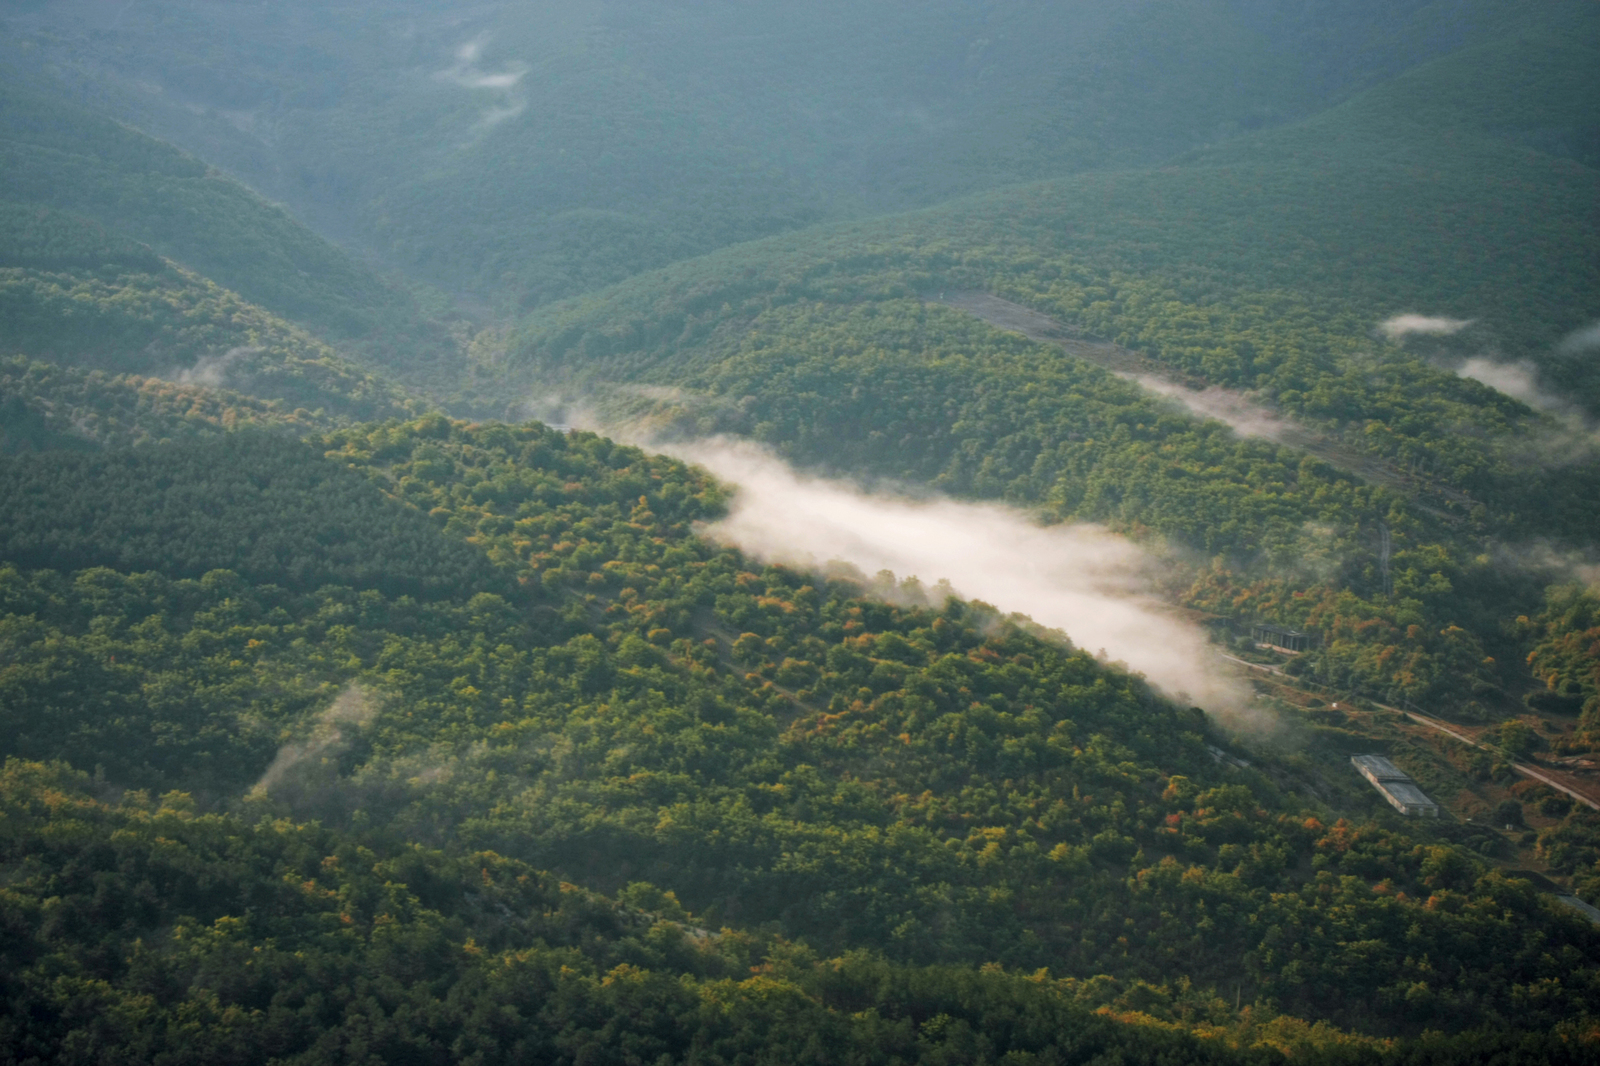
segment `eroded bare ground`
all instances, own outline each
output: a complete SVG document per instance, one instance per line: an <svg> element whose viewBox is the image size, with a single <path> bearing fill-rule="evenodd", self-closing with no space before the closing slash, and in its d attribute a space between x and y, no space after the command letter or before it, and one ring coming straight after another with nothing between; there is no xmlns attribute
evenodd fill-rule
<svg viewBox="0 0 1600 1066"><path fill-rule="evenodd" d="M1242 435L1260 437L1303 451L1333 466L1413 497L1461 509L1470 509L1475 502L1465 493L1429 482L1371 456L1360 453L1336 439L1281 415L1235 390L1226 389L1131 350L1110 343L1088 340L1055 319L1026 307L981 291L944 292L928 301L968 312L995 326L1059 348L1172 399L1197 416L1224 421ZM1459 521L1461 516L1418 503L1432 514L1450 521Z"/></svg>

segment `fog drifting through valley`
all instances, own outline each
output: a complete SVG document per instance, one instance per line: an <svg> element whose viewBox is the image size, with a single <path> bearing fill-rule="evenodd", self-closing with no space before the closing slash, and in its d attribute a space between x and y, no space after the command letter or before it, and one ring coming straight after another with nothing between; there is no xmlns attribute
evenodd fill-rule
<svg viewBox="0 0 1600 1066"><path fill-rule="evenodd" d="M1542 384L1538 366L1529 360L1506 362L1484 356L1475 356L1465 360L1455 371L1461 376L1475 380L1550 416L1552 421L1534 437L1538 461L1549 466L1587 461L1600 451L1600 427L1587 409L1566 396L1550 391ZM1555 351L1568 358L1583 357L1600 346L1600 322L1568 334Z"/></svg>
<svg viewBox="0 0 1600 1066"><path fill-rule="evenodd" d="M851 483L802 475L768 451L749 442L715 439L657 448L702 466L738 489L727 516L699 531L706 537L740 549L760 560L819 571L843 561L868 575L887 569L902 579L915 575L927 587L946 579L956 593L1064 632L1078 647L1121 661L1170 694L1231 718L1245 708L1248 696L1242 684L1228 675L1198 629L1167 612L1151 592L1150 574L1157 561L1133 543L1090 525L1038 526L1025 513L1002 506L941 499L919 500L861 489Z"/></svg>

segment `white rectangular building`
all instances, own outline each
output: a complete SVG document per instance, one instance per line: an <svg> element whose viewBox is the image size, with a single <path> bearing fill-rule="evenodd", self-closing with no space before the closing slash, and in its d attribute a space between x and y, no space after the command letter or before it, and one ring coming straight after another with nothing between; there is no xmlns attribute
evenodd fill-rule
<svg viewBox="0 0 1600 1066"><path fill-rule="evenodd" d="M1439 807L1421 791L1412 779L1386 758L1375 755L1361 755L1352 757L1351 761L1361 775L1368 780L1393 807L1406 816L1439 817Z"/></svg>

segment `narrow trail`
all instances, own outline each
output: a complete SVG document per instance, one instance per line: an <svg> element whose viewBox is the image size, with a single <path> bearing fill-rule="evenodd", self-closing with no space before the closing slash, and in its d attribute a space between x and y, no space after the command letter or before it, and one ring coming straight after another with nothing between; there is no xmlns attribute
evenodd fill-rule
<svg viewBox="0 0 1600 1066"><path fill-rule="evenodd" d="M995 326L1056 347L1172 399L1197 416L1226 422L1242 435L1258 437L1304 451L1333 466L1415 498L1428 498L1432 503L1470 509L1476 501L1462 492L1430 483L1392 465L1358 451L1332 437L1287 418L1247 398L1244 394L1217 386L1131 350L1113 344L1082 339L1068 327L1042 313L981 291L944 292L926 301L964 311ZM1458 523L1460 516L1418 502L1418 506L1444 520Z"/></svg>
<svg viewBox="0 0 1600 1066"><path fill-rule="evenodd" d="M1546 767L1536 768L1514 761L1509 764L1515 772L1541 782L1596 810L1600 810L1600 802L1594 797L1595 787L1592 783L1560 770ZM1461 727L1420 714L1369 700L1372 706L1403 716L1424 727L1444 734L1469 746L1486 750L1494 750L1492 746L1481 742ZM1292 676L1271 665L1255 663L1218 652L1220 658L1252 670L1260 671L1293 681Z"/></svg>

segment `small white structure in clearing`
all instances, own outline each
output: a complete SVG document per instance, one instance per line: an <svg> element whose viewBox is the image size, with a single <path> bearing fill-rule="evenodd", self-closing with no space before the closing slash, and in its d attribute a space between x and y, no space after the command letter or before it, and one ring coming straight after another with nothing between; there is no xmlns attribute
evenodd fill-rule
<svg viewBox="0 0 1600 1066"><path fill-rule="evenodd" d="M1360 755L1352 757L1351 762L1357 769L1385 798L1388 802L1404 815L1417 815L1425 817L1439 817L1439 807L1421 791L1410 777L1396 767L1385 757L1374 755Z"/></svg>

